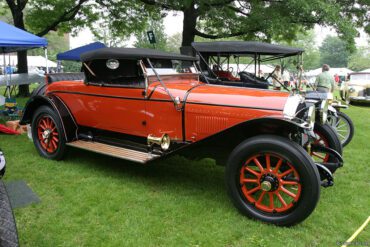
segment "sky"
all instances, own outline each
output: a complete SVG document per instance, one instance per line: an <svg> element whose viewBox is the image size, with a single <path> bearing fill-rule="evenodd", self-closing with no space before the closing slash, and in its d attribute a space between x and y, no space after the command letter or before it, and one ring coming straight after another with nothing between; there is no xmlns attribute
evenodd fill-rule
<svg viewBox="0 0 370 247"><path fill-rule="evenodd" d="M175 34L182 31L183 14L181 13L172 12L167 15L164 20L165 32L168 36ZM75 48L84 45L88 44L94 41L94 37L88 29L84 29L75 37L70 37L70 48ZM327 35L336 35L336 32L332 28L324 27L316 25L314 30L316 35L316 45L320 47L320 45ZM360 37L355 39L358 46L363 46L368 45L369 40L369 36L363 32L360 32ZM128 46L132 46L134 39L130 39L128 42Z"/></svg>

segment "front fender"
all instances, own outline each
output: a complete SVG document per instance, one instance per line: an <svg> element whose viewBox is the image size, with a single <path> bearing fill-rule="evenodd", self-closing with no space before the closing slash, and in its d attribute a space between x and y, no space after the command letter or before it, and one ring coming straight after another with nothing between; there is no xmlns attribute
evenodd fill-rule
<svg viewBox="0 0 370 247"><path fill-rule="evenodd" d="M182 146L183 147L173 152L190 158L200 158L207 157L216 159L220 164L224 164L232 150L243 141L251 137L264 134L271 134L288 138L292 137L292 134L299 133L304 133L308 130L284 118L266 117L246 121L241 123L240 123L199 141Z"/></svg>
<svg viewBox="0 0 370 247"><path fill-rule="evenodd" d="M71 141L77 138L76 134L78 127L74 118L68 108L64 103L58 96L54 95L50 95L49 97L41 95L37 95L31 98L30 98L26 105L20 124L24 125L25 124L31 124L33 116L36 110L41 106L45 105L51 107L58 115L61 121L64 131L67 142Z"/></svg>

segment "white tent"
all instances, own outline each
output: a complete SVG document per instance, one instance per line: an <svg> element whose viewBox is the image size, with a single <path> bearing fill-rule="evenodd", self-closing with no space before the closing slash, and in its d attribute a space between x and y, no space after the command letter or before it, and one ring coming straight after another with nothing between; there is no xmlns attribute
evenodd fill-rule
<svg viewBox="0 0 370 247"><path fill-rule="evenodd" d="M353 72L352 70L345 68L330 68L329 73L333 75L338 74L340 76L347 76L348 74ZM323 69L319 68L318 69L312 70L305 72L305 75L308 77L315 77L321 73Z"/></svg>
<svg viewBox="0 0 370 247"><path fill-rule="evenodd" d="M366 69L359 72L365 72L370 73L370 68L368 69Z"/></svg>
<svg viewBox="0 0 370 247"><path fill-rule="evenodd" d="M45 57L41 56L27 56L28 67L32 68L39 67L45 67L46 65L46 61ZM5 62L8 66L9 63L11 66L15 66L18 64L17 57L16 55L12 55L10 56L6 55L5 58ZM56 68L57 66L58 65L54 62L49 60L47 60L48 67ZM2 55L0 58L0 64L4 64ZM9 60L10 57L10 62Z"/></svg>

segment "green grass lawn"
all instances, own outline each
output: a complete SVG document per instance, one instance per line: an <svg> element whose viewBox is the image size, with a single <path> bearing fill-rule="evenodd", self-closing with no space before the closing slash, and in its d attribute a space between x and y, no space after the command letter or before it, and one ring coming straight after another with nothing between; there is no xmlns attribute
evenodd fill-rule
<svg viewBox="0 0 370 247"><path fill-rule="evenodd" d="M5 181L24 180L41 197L41 203L15 210L21 246L189 246L337 246L338 241L342 242L348 239L370 214L370 149L370 107L352 106L345 112L353 119L357 131L352 142L344 150L345 166L335 174L335 186L322 190L320 201L316 209L308 219L295 227L287 228L276 227L251 220L239 214L227 197L224 185L224 168L216 166L212 160L190 161L180 157L176 157L150 165L140 165L76 149L71 149L65 160L60 162L47 160L39 156L32 143L26 136L10 136L0 135L0 146L6 154L8 168ZM354 241L370 244L370 225Z"/></svg>

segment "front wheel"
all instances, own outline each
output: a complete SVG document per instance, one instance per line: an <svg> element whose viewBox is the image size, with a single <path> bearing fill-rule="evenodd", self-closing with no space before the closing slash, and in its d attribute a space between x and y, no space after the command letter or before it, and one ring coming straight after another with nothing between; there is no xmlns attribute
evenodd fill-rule
<svg viewBox="0 0 370 247"><path fill-rule="evenodd" d="M335 129L338 136L343 147L350 143L354 135L354 125L352 121L348 115L342 112L337 112L338 117L337 118L333 117L333 119L331 122L331 126Z"/></svg>
<svg viewBox="0 0 370 247"><path fill-rule="evenodd" d="M290 226L299 223L308 217L315 208L319 199L320 189L320 177L317 169L311 158L303 148L288 139L282 137L270 135L262 135L248 139L237 146L233 151L230 156L227 164L225 176L228 193L233 203L240 212L248 217L281 226Z"/></svg>
<svg viewBox="0 0 370 247"><path fill-rule="evenodd" d="M333 149L341 155L342 155L343 150L342 149L342 145L338 136L334 129L334 128L327 124L321 125L322 124L315 123L314 130L315 136L315 140L313 144L322 146ZM333 163L337 162L337 159L327 153L324 153L316 151L311 151L311 153L310 154L315 161L321 163L328 163L332 162Z"/></svg>

